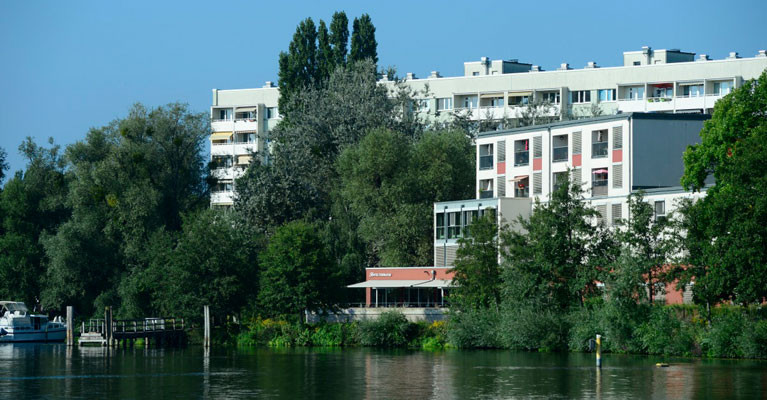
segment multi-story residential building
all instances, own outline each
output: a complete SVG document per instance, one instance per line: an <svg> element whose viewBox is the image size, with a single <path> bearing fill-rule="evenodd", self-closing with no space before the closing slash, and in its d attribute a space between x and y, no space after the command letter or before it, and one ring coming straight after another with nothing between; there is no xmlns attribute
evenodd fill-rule
<svg viewBox="0 0 767 400"><path fill-rule="evenodd" d="M761 49L755 57L743 58L733 52L725 59L713 60L706 56L677 50L655 50L645 46L641 51L623 52L623 66L601 67L591 61L582 69L574 69L564 63L556 70L544 71L538 66L513 60L490 60L484 57L479 61L464 63L464 76L444 77L434 70L429 77L418 79L411 73L407 74L403 82L420 95L418 110L436 120L446 120L458 113L476 121L488 119L508 122L507 128L515 126L530 115L532 105L545 104L536 111L551 120L634 112L689 113L710 113L715 102L748 79L758 77L767 67L767 52ZM233 179L239 174L237 166L244 166L251 149L255 149L264 162L268 157L268 132L280 118L277 109L278 89L268 82L263 89L213 90L211 152L213 157L224 156L231 157L231 161L223 160L223 169L216 175L224 177L210 200L213 205L230 205L233 197ZM254 109L255 122L236 120ZM394 82L381 79L380 84L394 86ZM254 135L239 137L237 133Z"/></svg>

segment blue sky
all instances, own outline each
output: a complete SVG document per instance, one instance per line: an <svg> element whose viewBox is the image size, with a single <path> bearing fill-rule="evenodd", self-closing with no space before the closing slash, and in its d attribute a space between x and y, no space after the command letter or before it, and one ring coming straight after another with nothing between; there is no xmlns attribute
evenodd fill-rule
<svg viewBox="0 0 767 400"><path fill-rule="evenodd" d="M82 139L90 127L100 126L126 114L131 104L139 101L151 107L176 101L189 103L193 110L208 111L212 89L259 87L267 80L276 81L278 52L287 48L296 24L305 17L329 20L335 10L345 10L350 18L369 12L376 27L380 66L394 65L403 76L406 71L424 77L433 69L445 76L462 74L462 62L487 56L493 59L517 58L552 70L564 61L579 69L592 60L603 66L620 65L622 51L639 49L643 44L658 48L678 48L723 59L731 50L749 57L767 47L766 1L575 1L379 1L375 2L355 1L151 1L135 0L123 2L99 1L0 1L0 146L8 152L12 172L26 166L16 150L24 137L31 136L41 143L51 136L63 146Z"/></svg>

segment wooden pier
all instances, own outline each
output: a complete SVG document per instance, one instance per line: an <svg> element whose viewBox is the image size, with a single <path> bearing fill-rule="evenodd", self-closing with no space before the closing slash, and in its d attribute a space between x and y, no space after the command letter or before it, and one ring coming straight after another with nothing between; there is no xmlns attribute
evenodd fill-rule
<svg viewBox="0 0 767 400"><path fill-rule="evenodd" d="M83 322L80 330L79 345L95 345L115 347L121 345L126 346L135 344L135 339L143 339L146 347L152 343L156 346L174 346L183 343L186 338L184 318L167 317L126 320L113 320L111 308L106 308L104 319L91 319L87 323Z"/></svg>

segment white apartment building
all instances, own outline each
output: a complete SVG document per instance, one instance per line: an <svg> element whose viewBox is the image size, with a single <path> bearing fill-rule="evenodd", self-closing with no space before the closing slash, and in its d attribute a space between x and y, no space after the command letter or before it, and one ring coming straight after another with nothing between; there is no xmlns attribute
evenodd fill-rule
<svg viewBox="0 0 767 400"><path fill-rule="evenodd" d="M600 218L608 225L629 217L627 198L630 193L645 190L645 200L652 204L657 218L663 218L677 207L679 199L701 197L702 193L685 192L679 185L684 170L682 155L687 146L700 141L699 133L708 116L699 114L623 113L613 115L506 130L481 133L476 140L477 151L476 199L434 203L434 259L437 266L452 265L460 238L466 235L466 227L487 208L497 210L498 222L511 222L519 216L529 217L535 200L548 201L552 192L571 174L572 180L583 185L585 199L599 212Z"/></svg>
<svg viewBox="0 0 767 400"><path fill-rule="evenodd" d="M601 67L590 61L584 68L574 69L565 63L554 71L544 71L538 66L513 60L490 60L484 57L479 61L464 63L464 76L442 77L434 70L429 77L418 79L411 73L406 74L405 83L420 93L419 110L435 120L446 120L458 113L476 121L487 119L499 120L506 119L513 127L532 104L546 103L546 115L556 119L577 118L593 116L595 111L603 115L637 112L680 113L710 113L716 101L746 80L758 77L767 67L767 52L760 50L754 57L742 58L735 52L724 59L713 60L706 56L674 49L658 50L645 47L638 51L623 52L623 66ZM278 90L268 81L266 87L254 89L213 90L211 152L213 160L221 160L221 171L215 171L221 182L211 197L211 205L230 205L233 199L234 179L240 174L252 151L257 151L263 162L268 160L269 132L280 118L277 110ZM392 86L396 83L382 79L380 84Z"/></svg>

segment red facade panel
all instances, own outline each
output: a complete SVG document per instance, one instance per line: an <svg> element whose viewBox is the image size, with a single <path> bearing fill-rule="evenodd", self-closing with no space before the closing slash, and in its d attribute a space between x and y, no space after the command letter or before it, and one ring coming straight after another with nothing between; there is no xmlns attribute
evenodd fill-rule
<svg viewBox="0 0 767 400"><path fill-rule="evenodd" d="M582 155L580 154L573 154L572 159L572 163L574 167L577 167L582 165Z"/></svg>
<svg viewBox="0 0 767 400"><path fill-rule="evenodd" d="M621 162L622 160L622 150L613 150L612 155L612 159L613 163Z"/></svg>
<svg viewBox="0 0 767 400"><path fill-rule="evenodd" d="M533 169L534 171L538 171L542 170L542 158L534 158L533 161Z"/></svg>
<svg viewBox="0 0 767 400"><path fill-rule="evenodd" d="M497 174L505 174L505 162L498 162L497 165Z"/></svg>

